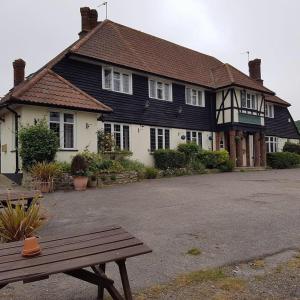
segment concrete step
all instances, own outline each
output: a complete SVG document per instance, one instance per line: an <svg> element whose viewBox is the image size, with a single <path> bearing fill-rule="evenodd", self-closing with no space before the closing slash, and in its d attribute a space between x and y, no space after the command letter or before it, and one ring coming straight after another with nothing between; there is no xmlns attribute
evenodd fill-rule
<svg viewBox="0 0 300 300"><path fill-rule="evenodd" d="M233 169L235 170L233 171L238 172L244 172L259 171L264 171L268 169L265 167L237 167Z"/></svg>

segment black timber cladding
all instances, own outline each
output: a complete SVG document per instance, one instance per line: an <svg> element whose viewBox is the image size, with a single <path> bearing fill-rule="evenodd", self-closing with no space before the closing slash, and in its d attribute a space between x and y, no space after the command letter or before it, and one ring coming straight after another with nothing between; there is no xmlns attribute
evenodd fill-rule
<svg viewBox="0 0 300 300"><path fill-rule="evenodd" d="M149 98L148 87L148 79L146 75L144 76L133 73L132 79L133 81L133 95L129 95L121 93L109 91L102 89L102 71L101 66L78 61L69 58L65 58L52 67L55 72L85 92L113 109L113 113L105 116L105 120L115 122L140 124L165 127L188 129L207 131L213 131L215 128L215 94L211 92L205 92L205 107L198 107L185 104L185 86L180 84L173 83L172 87L173 93L173 102L158 100ZM147 99L150 104L149 108L145 109ZM178 113L180 107L182 107L182 114Z"/></svg>

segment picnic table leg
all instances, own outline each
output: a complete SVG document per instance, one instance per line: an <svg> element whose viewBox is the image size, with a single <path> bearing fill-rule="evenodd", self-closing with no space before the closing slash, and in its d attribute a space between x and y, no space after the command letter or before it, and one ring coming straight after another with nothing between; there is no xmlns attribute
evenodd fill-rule
<svg viewBox="0 0 300 300"><path fill-rule="evenodd" d="M122 284L124 292L125 299L128 300L133 300L129 281L128 276L125 260L121 260L116 262L118 265L120 273Z"/></svg>
<svg viewBox="0 0 300 300"><path fill-rule="evenodd" d="M103 300L104 298L104 286L101 281L100 284L98 286L98 300ZM103 272L104 273L105 273L106 265L104 264L100 264L99 267Z"/></svg>

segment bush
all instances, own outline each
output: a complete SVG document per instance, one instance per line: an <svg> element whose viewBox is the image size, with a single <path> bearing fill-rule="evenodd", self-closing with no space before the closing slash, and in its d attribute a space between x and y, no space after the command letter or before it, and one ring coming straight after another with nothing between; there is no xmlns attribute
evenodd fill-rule
<svg viewBox="0 0 300 300"><path fill-rule="evenodd" d="M145 178L148 179L153 179L157 178L159 172L156 168L150 167L146 167L145 170Z"/></svg>
<svg viewBox="0 0 300 300"><path fill-rule="evenodd" d="M45 220L40 212L40 205L35 204L36 198L27 211L23 205L17 205L14 209L9 201L8 206L0 211L0 237L3 242L10 242L23 240L34 235L37 229L41 227L44 224Z"/></svg>
<svg viewBox="0 0 300 300"><path fill-rule="evenodd" d="M288 142L286 143L285 144L283 148L283 151L286 152L295 153L300 154L300 144L297 144Z"/></svg>
<svg viewBox="0 0 300 300"><path fill-rule="evenodd" d="M43 182L47 182L51 181L54 177L58 175L60 171L59 168L59 166L55 163L51 163L41 162L43 163L38 163L33 166L30 171L31 174L34 178L39 180Z"/></svg>
<svg viewBox="0 0 300 300"><path fill-rule="evenodd" d="M191 162L190 167L191 169L197 173L201 174L205 173L205 167L201 161L196 159L195 159Z"/></svg>
<svg viewBox="0 0 300 300"><path fill-rule="evenodd" d="M88 165L86 160L85 157L80 154L78 154L74 157L73 158L71 164L71 174L74 176L88 176Z"/></svg>
<svg viewBox="0 0 300 300"><path fill-rule="evenodd" d="M91 152L87 150L86 150L79 154L84 157L87 163L88 167L88 173L93 176L96 176L99 171L99 165L101 164L102 160L101 155L97 153Z"/></svg>
<svg viewBox="0 0 300 300"><path fill-rule="evenodd" d="M207 168L211 169L216 168L218 168L229 160L229 156L228 152L224 150L218 151L213 151L203 150L205 151L201 151L197 156L197 159Z"/></svg>
<svg viewBox="0 0 300 300"><path fill-rule="evenodd" d="M114 139L112 135L104 132L103 130L98 130L97 133L97 140L98 152L100 153L104 153L107 151L111 151L114 149L115 145Z"/></svg>
<svg viewBox="0 0 300 300"><path fill-rule="evenodd" d="M145 165L140 162L136 160L133 160L125 159L120 162L123 167L126 171L133 171L137 172L139 178L143 178L144 177L145 169Z"/></svg>
<svg viewBox="0 0 300 300"><path fill-rule="evenodd" d="M268 153L267 156L267 165L275 169L284 169L296 167L300 164L300 155L296 154L297 153L283 152L278 152L274 153Z"/></svg>
<svg viewBox="0 0 300 300"><path fill-rule="evenodd" d="M22 160L22 165L24 170L28 170L35 164L39 162L52 162L54 159L59 147L59 140L55 132L49 129L48 125L45 120L37 122L35 125L30 125L21 128L19 133L20 147L20 156Z"/></svg>
<svg viewBox="0 0 300 300"><path fill-rule="evenodd" d="M183 144L179 144L177 148L179 152L180 152L184 153L186 161L186 164L190 164L194 159L201 149L196 143L181 143Z"/></svg>
<svg viewBox="0 0 300 300"><path fill-rule="evenodd" d="M55 162L60 173L71 173L71 164L68 162Z"/></svg>
<svg viewBox="0 0 300 300"><path fill-rule="evenodd" d="M233 171L234 167L235 166L233 161L229 159L227 161L222 164L217 168L219 168L221 172L231 172Z"/></svg>
<svg viewBox="0 0 300 300"><path fill-rule="evenodd" d="M174 169L181 168L185 166L185 157L184 153L175 150L165 149L159 149L161 150L156 150L154 153L155 166L156 168L164 170L169 169Z"/></svg>

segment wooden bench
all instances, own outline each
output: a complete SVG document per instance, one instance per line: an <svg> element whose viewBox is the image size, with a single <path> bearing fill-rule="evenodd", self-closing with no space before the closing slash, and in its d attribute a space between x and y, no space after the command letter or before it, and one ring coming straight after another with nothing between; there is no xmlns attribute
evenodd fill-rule
<svg viewBox="0 0 300 300"><path fill-rule="evenodd" d="M120 300L122 299L131 300L132 296L125 261L128 258L152 252L144 243L127 232L119 226L111 226L97 230L81 232L72 235L58 236L50 238L40 238L40 244L43 252L38 256L31 258L25 258L21 256L23 242L16 242L0 245L0 289L13 282L22 281L25 283L47 279L51 274L63 273L93 284L98 287L98 299L103 299L104 295L104 289L106 289L113 299ZM125 297L123 298L114 285L114 281L106 276L105 271L106 264L110 262L114 262L118 265ZM85 269L90 267L91 271Z"/></svg>
<svg viewBox="0 0 300 300"><path fill-rule="evenodd" d="M13 204L12 205L13 207L17 205L19 203L25 202L25 206L27 210L28 209L34 199L43 197L40 191L36 190L28 191L18 191L11 190L4 192L0 192L0 206L5 207L7 207L8 203L8 201Z"/></svg>

